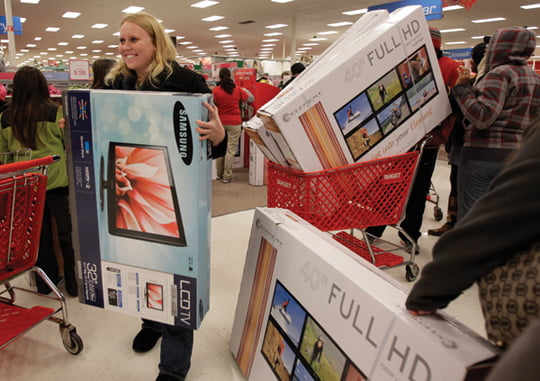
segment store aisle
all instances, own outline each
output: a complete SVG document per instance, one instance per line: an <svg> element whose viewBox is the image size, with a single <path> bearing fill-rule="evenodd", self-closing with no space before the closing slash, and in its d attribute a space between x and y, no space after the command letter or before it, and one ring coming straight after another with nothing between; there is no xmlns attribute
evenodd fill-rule
<svg viewBox="0 0 540 381"><path fill-rule="evenodd" d="M72 357L63 347L57 325L47 322L40 324L16 342L0 352L0 379L8 381L25 381L33 379L50 380L77 380L82 381L115 380L151 381L156 378L159 355L158 347L145 354L136 354L131 349L131 340L140 327L138 318L79 304L75 298L68 298L69 318L84 341L85 347L81 354ZM252 221L253 209L212 218L212 255L211 308L200 329L196 332L192 368L188 377L190 381L224 380L229 381L244 380L236 365L228 346L243 267ZM475 288L468 290L445 311L484 336L483 321ZM449 187L449 168L444 161L439 160L433 181L440 196L440 206L445 213ZM430 258L431 249L437 238L424 235L419 242L422 253L416 258L421 268ZM433 218L433 204L428 202L424 219L423 231L441 225ZM410 287L404 276L405 271L403 266L386 270L404 285ZM383 238L395 241L396 233L388 228ZM16 281L20 284L26 284L26 279L21 277Z"/></svg>

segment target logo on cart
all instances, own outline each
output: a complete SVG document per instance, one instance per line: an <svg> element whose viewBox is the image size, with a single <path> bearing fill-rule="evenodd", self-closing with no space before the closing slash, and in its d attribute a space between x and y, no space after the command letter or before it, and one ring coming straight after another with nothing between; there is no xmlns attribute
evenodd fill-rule
<svg viewBox="0 0 540 381"><path fill-rule="evenodd" d="M382 182L387 184L390 183L400 182L401 180L402 172L400 171L396 172L392 172L384 173L383 176L383 180Z"/></svg>

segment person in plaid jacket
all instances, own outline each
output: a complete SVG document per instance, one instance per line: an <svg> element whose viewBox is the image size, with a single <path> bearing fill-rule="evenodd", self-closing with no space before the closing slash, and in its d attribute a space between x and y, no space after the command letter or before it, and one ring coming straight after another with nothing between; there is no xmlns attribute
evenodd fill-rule
<svg viewBox="0 0 540 381"><path fill-rule="evenodd" d="M535 50L536 38L534 33L522 27L511 27L497 30L493 35L486 49L485 59L487 72L473 87L470 83L470 69L460 66L458 81L451 93L464 115L465 132L463 149L458 172L458 221L463 218L474 202L484 194L495 177L502 169L507 159L521 144L523 131L535 118L540 112L540 78L526 62Z"/></svg>

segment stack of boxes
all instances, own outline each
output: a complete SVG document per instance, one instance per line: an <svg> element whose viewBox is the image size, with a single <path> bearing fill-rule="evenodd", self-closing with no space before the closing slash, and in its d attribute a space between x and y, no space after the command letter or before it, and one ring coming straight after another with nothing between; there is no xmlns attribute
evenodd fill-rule
<svg viewBox="0 0 540 381"><path fill-rule="evenodd" d="M384 9L366 13L339 39L284 90L258 110L257 117L261 120L248 128L250 136L259 135L255 140L268 159L281 165L307 172L322 170L406 152L449 115L451 110L447 94L422 8L418 6L406 6L389 14Z"/></svg>

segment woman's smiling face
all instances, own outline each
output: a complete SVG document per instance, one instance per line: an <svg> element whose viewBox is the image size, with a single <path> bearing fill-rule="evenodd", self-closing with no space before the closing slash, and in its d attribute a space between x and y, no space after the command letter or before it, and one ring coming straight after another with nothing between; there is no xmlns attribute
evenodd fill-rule
<svg viewBox="0 0 540 381"><path fill-rule="evenodd" d="M147 75L146 71L150 64L153 60L156 49L150 35L142 28L136 24L128 21L125 21L120 28L119 51L128 68L136 72L138 79L143 79Z"/></svg>

